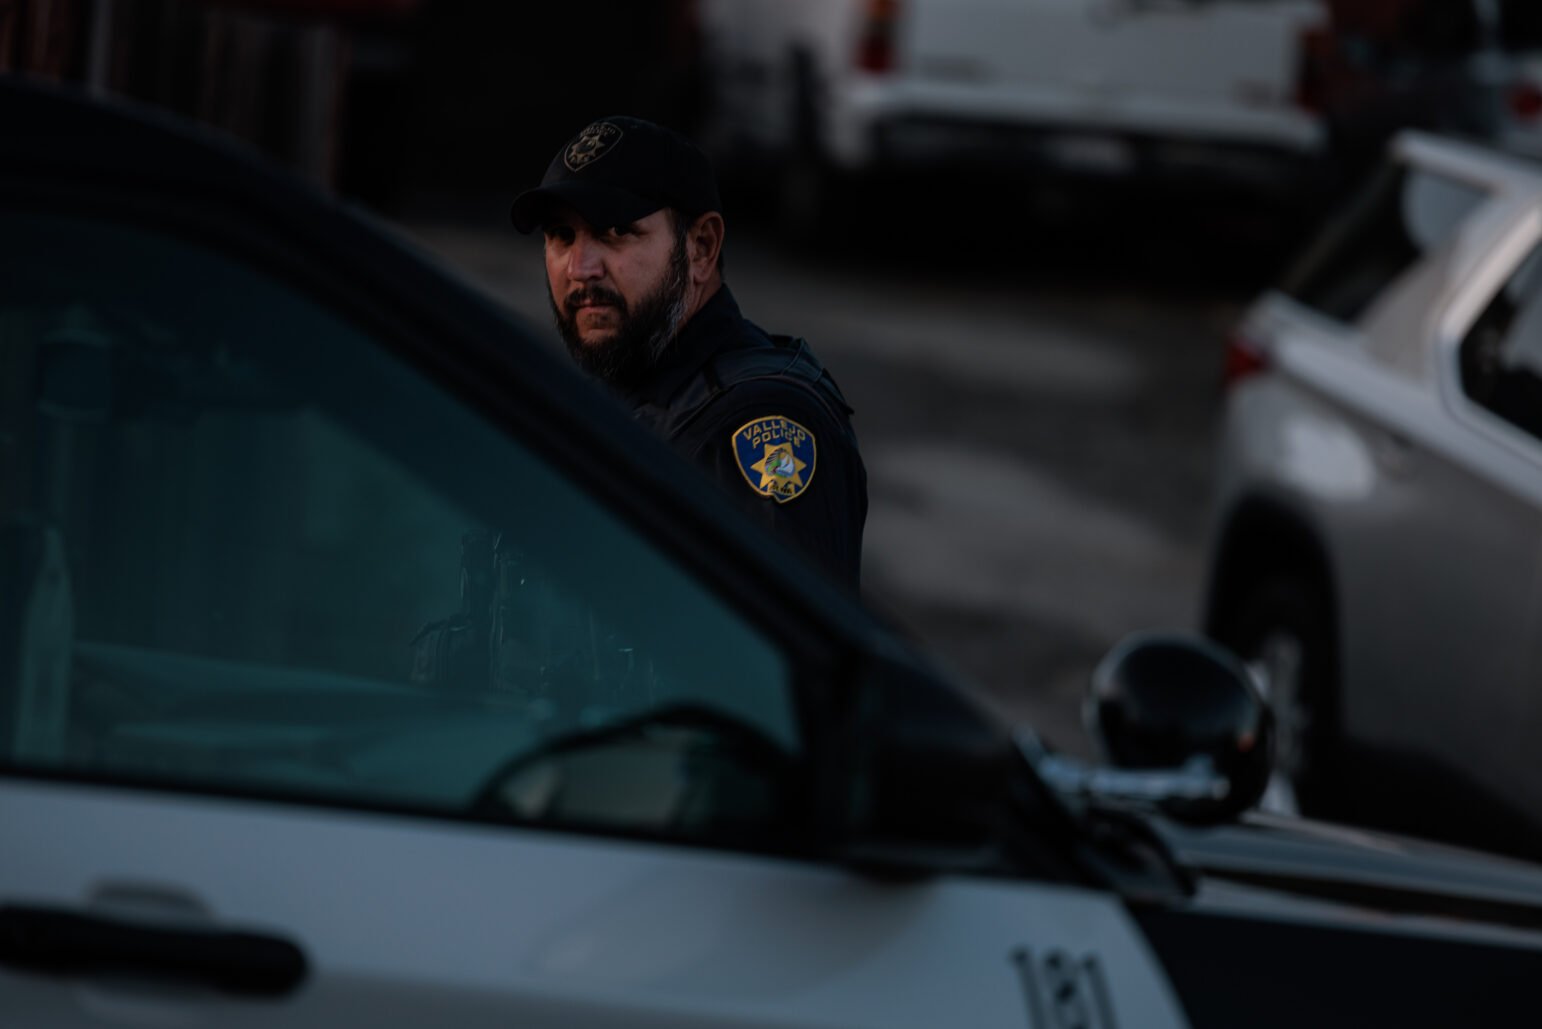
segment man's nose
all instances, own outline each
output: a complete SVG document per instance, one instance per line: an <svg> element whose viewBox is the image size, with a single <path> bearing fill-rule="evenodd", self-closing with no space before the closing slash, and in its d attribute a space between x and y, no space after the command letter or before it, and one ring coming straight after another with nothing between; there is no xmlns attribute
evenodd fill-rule
<svg viewBox="0 0 1542 1029"><path fill-rule="evenodd" d="M573 242L567 251L568 265L567 270L569 278L578 281L587 281L597 279L603 276L603 266L601 250L595 241L580 235Z"/></svg>

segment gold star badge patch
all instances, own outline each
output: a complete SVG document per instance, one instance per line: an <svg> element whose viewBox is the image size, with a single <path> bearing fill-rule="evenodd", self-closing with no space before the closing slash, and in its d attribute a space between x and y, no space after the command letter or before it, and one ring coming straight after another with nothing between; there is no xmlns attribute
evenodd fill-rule
<svg viewBox="0 0 1542 1029"><path fill-rule="evenodd" d="M783 504L801 494L813 479L817 462L817 445L814 435L799 423L782 416L771 416L746 423L734 432L732 441L739 466L750 488Z"/></svg>

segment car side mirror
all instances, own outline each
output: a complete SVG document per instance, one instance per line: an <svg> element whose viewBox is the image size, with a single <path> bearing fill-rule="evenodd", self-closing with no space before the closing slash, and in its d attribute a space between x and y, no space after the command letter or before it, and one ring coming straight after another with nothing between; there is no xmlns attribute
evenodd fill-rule
<svg viewBox="0 0 1542 1029"><path fill-rule="evenodd" d="M1019 733L1018 745L1048 783L1066 797L1151 805L1185 822L1224 822L1255 806L1268 785L1274 745L1274 719L1242 661L1224 647L1202 637L1168 633L1141 633L1123 640L1095 667L1082 714L1105 763L1092 768L1047 750L1032 735Z"/></svg>
<svg viewBox="0 0 1542 1029"><path fill-rule="evenodd" d="M1151 801L1170 815L1191 822L1219 822L1235 817L1258 803L1269 781L1274 730L1272 714L1242 662L1226 648L1200 636L1171 633L1145 633L1133 635L1114 647L1095 669L1085 701L1084 719L1106 762L1119 772L1092 777L1087 790Z"/></svg>

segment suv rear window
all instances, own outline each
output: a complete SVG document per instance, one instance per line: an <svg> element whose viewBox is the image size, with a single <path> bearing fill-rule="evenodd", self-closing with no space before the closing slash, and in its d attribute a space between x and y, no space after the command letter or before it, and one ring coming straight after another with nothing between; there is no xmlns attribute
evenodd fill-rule
<svg viewBox="0 0 1542 1029"><path fill-rule="evenodd" d="M1486 197L1483 190L1466 182L1400 163L1385 166L1327 227L1280 287L1289 297L1343 322L1355 322L1384 290L1428 252L1440 246Z"/></svg>

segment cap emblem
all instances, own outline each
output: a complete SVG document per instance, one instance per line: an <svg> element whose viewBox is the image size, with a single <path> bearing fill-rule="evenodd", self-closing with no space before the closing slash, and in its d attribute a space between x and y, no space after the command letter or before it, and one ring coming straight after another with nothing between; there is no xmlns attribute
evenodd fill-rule
<svg viewBox="0 0 1542 1029"><path fill-rule="evenodd" d="M610 122L596 122L585 128L564 152L564 163L570 171L579 172L609 152L622 137L622 130Z"/></svg>

